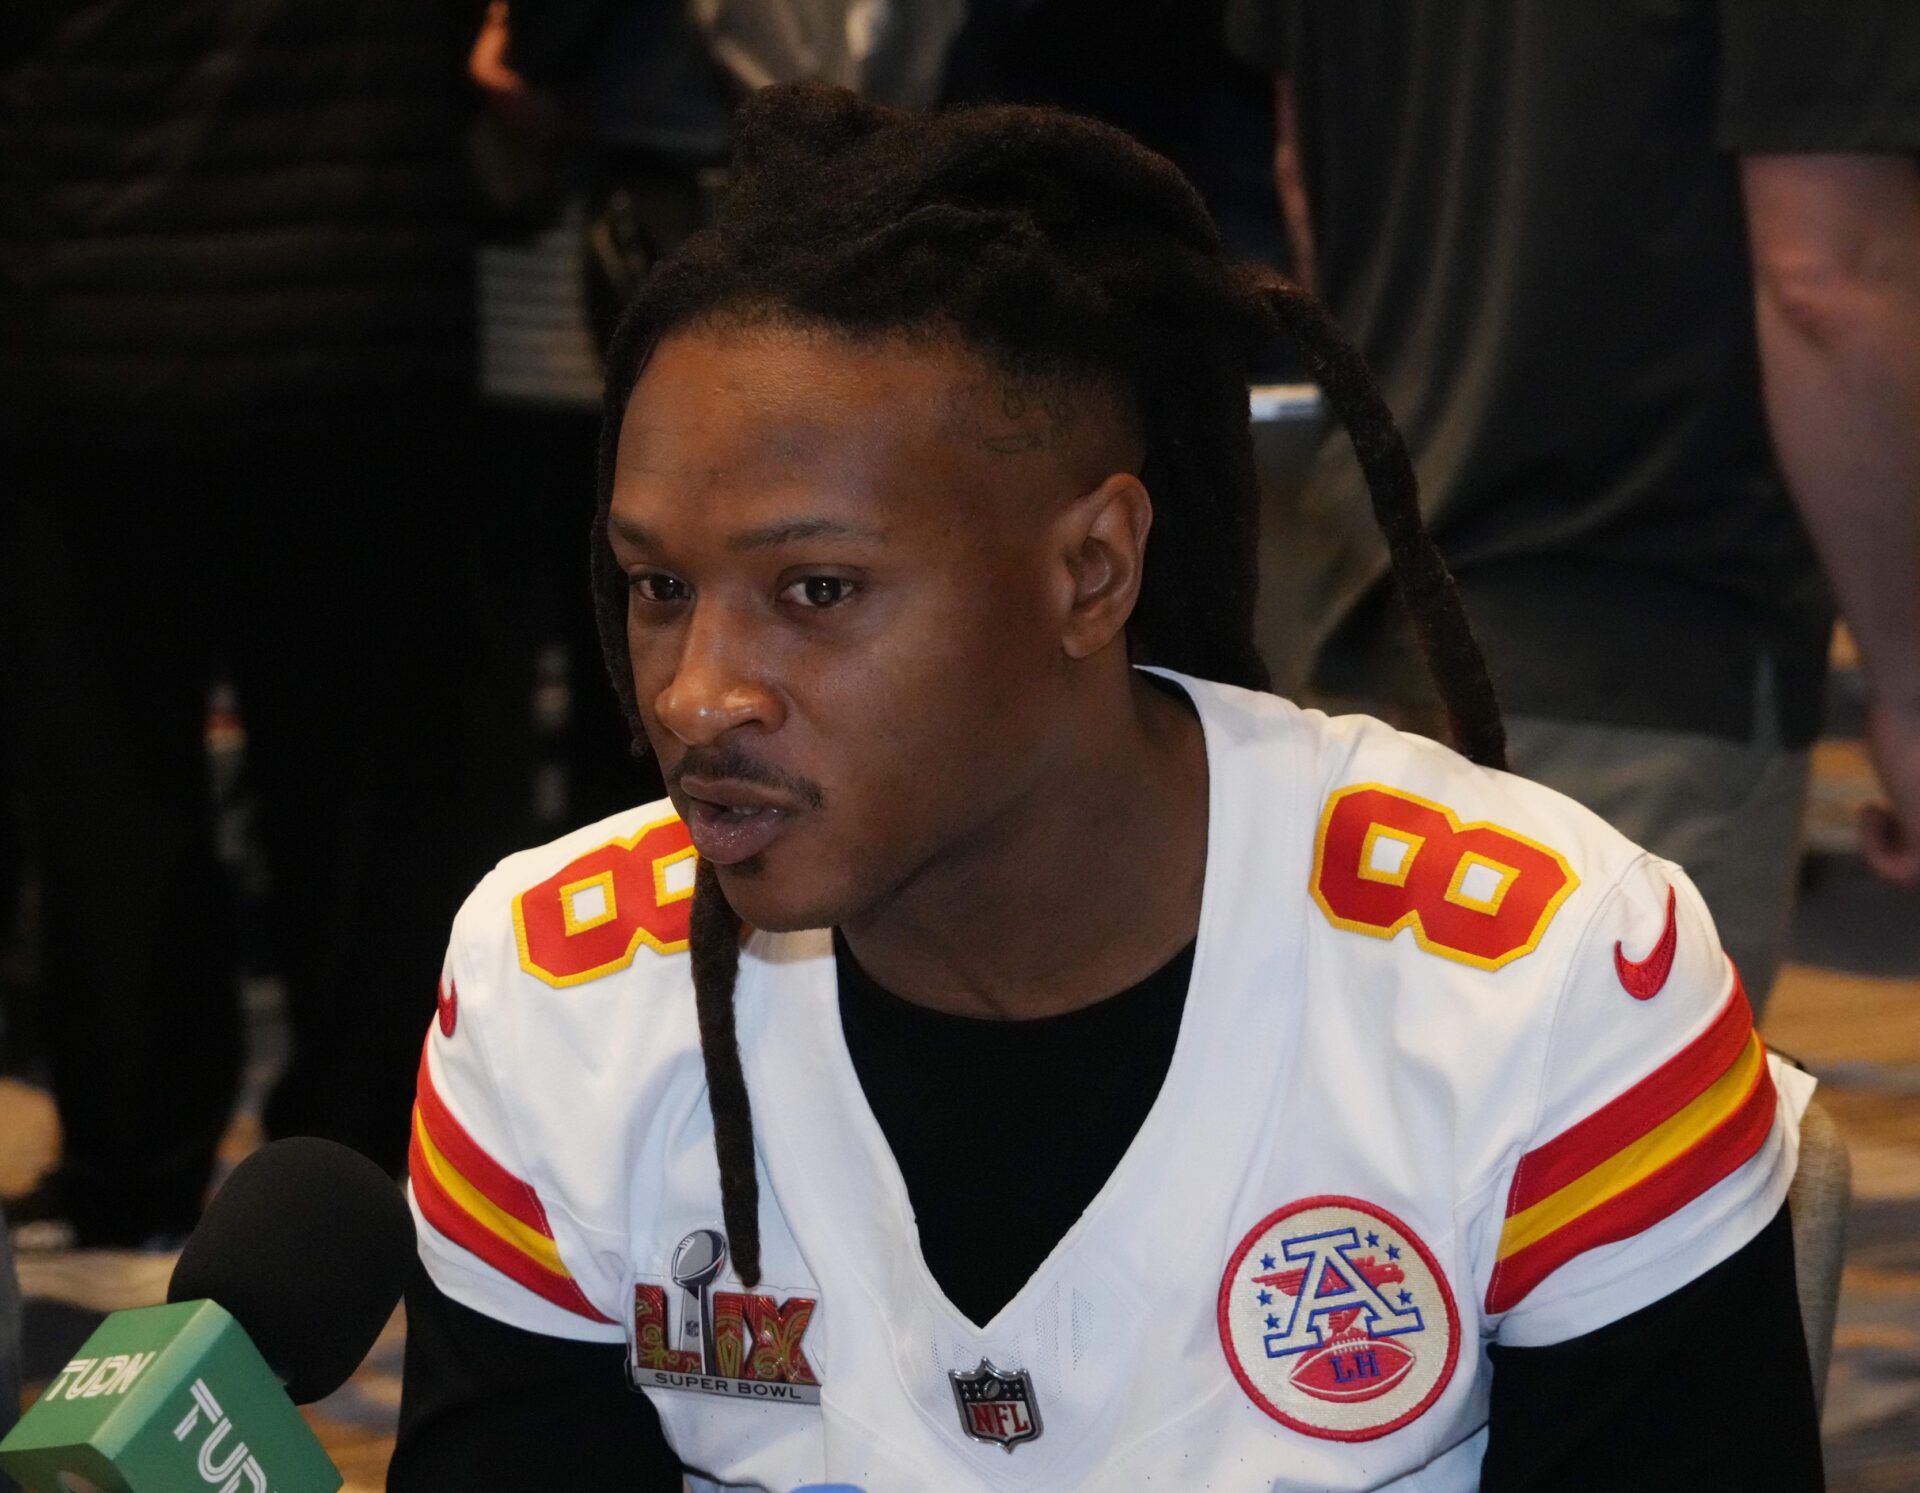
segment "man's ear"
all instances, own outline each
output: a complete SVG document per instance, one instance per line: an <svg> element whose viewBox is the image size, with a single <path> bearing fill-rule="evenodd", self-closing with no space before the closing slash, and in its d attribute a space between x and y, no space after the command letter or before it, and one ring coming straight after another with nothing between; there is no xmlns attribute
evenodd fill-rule
<svg viewBox="0 0 1920 1493"><path fill-rule="evenodd" d="M1108 476L1098 487L1065 505L1053 528L1057 545L1062 648L1070 659L1083 659L1096 653L1120 637L1135 607L1143 579L1145 550L1153 515L1151 499L1137 475L1124 472Z"/></svg>

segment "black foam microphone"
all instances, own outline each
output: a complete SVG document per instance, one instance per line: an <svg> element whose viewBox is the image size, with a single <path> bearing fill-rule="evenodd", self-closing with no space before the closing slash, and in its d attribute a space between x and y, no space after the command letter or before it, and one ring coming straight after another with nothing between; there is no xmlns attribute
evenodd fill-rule
<svg viewBox="0 0 1920 1493"><path fill-rule="evenodd" d="M374 1162L341 1144L310 1137L294 1137L271 1143L241 1163L214 1197L184 1248L168 1289L168 1302L214 1300L237 1320L298 1405L326 1397L347 1380L362 1361L401 1298L416 1250L413 1221L402 1191Z"/></svg>
<svg viewBox="0 0 1920 1493"><path fill-rule="evenodd" d="M237 1493L333 1493L341 1479L294 1407L338 1389L361 1362L398 1302L415 1254L412 1219L398 1186L372 1162L336 1143L294 1137L264 1147L234 1170L191 1235L171 1282L168 1305L115 1313L103 1323L0 1446L0 1467L37 1493L172 1493L197 1486Z"/></svg>

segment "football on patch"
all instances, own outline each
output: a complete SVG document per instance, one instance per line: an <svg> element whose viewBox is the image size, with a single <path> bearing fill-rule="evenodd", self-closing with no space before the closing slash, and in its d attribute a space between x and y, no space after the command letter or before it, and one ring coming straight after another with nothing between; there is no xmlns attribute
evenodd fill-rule
<svg viewBox="0 0 1920 1493"><path fill-rule="evenodd" d="M1307 1355L1290 1374L1291 1382L1304 1392L1322 1400L1340 1402L1365 1401L1387 1392L1408 1375L1417 1360L1413 1353L1389 1337L1378 1339L1361 1336L1333 1340Z"/></svg>

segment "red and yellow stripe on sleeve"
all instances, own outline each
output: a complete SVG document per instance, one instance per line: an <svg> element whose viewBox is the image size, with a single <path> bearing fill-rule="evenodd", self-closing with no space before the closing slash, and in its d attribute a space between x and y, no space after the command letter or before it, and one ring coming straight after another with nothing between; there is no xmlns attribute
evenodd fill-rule
<svg viewBox="0 0 1920 1493"><path fill-rule="evenodd" d="M1777 1102L1763 1044L1754 1029L1747 997L1736 976L1729 1000L1706 1031L1652 1074L1606 1106L1521 1158L1511 1190L1486 1304L1490 1314L1508 1311L1554 1271L1585 1251L1638 1234L1693 1200L1755 1155L1770 1131Z"/></svg>
<svg viewBox="0 0 1920 1493"><path fill-rule="evenodd" d="M414 1194L423 1216L437 1231L518 1283L561 1308L599 1323L611 1321L591 1305L563 1262L543 1208L533 1188L490 1157L451 1114L435 1088L423 1050L408 1163Z"/></svg>

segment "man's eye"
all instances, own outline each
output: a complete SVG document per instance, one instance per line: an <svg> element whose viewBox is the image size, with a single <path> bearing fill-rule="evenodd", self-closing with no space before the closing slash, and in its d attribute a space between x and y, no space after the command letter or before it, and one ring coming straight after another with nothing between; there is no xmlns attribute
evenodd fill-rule
<svg viewBox="0 0 1920 1493"><path fill-rule="evenodd" d="M655 605L667 605L685 601L690 593L686 583L671 575L655 572L644 572L630 577L630 588L642 601Z"/></svg>
<svg viewBox="0 0 1920 1493"><path fill-rule="evenodd" d="M825 609L846 601L855 591L855 583L844 578L827 576L809 576L788 585L784 593L788 599L805 608L812 609Z"/></svg>

